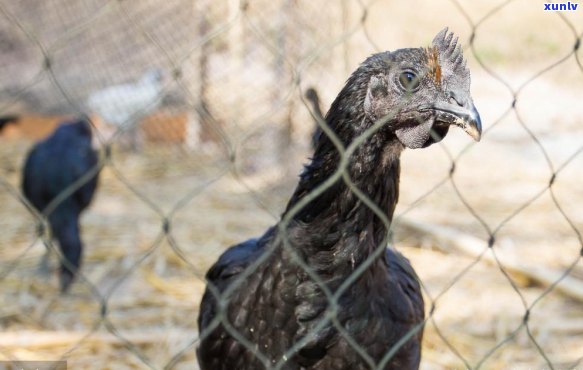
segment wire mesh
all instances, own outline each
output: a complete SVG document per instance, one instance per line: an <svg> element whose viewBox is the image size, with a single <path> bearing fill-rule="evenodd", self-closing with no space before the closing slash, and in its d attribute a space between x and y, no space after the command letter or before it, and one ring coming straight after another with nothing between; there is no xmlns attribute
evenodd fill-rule
<svg viewBox="0 0 583 370"><path fill-rule="evenodd" d="M2 129L1 178L2 221L0 279L4 304L1 310L0 360L66 360L74 368L197 368L195 347L220 324L268 369L282 369L310 338L299 339L278 359L269 358L227 317L228 294L245 287L245 279L272 255L264 252L225 293L209 285L221 308L207 331L199 333L196 321L207 269L227 247L259 234L277 222L295 184L314 124L318 124L339 149L341 162L334 176L287 212L278 226L283 247L328 298L328 315L314 328L315 332L331 324L370 369L384 369L402 345L422 328L417 325L377 361L346 330L335 315L342 294L384 250L388 238L333 291L295 251L286 233L289 222L303 207L339 180L393 232L394 244L410 258L421 280L426 308L421 368L578 368L583 360L582 319L577 301L583 299L580 262L583 251L580 174L583 148L580 100L583 83L580 44L583 30L581 12L544 12L542 3L514 0L500 2L416 1L414 9L400 2L347 0L327 5L302 0L256 1L74 1L54 0L38 3L0 1L0 41L1 65L0 116L16 113L21 116L14 133L8 125ZM446 25L459 34L472 74L473 97L484 119L484 140L477 145L454 133L427 150L404 152L402 162L401 198L393 221L355 185L346 168L353 152L385 122L379 121L346 148L324 124L303 92L315 85L325 107L337 94L349 73L369 54L387 49L428 45L434 34ZM86 257L71 293L60 296L55 281L37 276L34 265L46 247L61 256L45 219L52 209L38 212L19 191L23 160L33 141L47 136L63 119L88 113L100 145L100 184L94 201L82 220ZM97 91L138 82L152 67L163 71L163 82L153 99L118 122L107 122L87 105ZM90 172L53 201L53 208L90 178ZM134 98L126 91L115 97L120 107ZM125 138L137 134L138 148L129 148Z"/></svg>

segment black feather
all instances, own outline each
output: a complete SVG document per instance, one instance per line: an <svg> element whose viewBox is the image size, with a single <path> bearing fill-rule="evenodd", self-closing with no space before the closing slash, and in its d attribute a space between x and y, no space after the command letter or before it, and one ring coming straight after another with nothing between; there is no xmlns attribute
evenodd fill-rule
<svg viewBox="0 0 583 370"><path fill-rule="evenodd" d="M320 99L318 94L315 88L311 87L306 90L305 95L306 99L310 102L311 106L311 111L309 112L313 115L314 121L314 126L311 138L311 144L313 149L315 150L320 136L322 131L320 126L320 122L325 122L324 116L321 109Z"/></svg>

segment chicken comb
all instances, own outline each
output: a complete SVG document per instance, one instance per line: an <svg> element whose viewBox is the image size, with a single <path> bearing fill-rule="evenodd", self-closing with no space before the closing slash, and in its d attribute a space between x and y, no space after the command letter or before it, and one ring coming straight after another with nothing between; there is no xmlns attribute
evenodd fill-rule
<svg viewBox="0 0 583 370"><path fill-rule="evenodd" d="M434 80L437 85L440 86L442 77L441 67L439 61L439 50L435 47L430 47L425 51L427 52L428 66L429 73Z"/></svg>
<svg viewBox="0 0 583 370"><path fill-rule="evenodd" d="M454 37L453 32L448 32L447 26L436 35L432 42L433 53L437 53L438 60L442 71L441 72L447 76L452 75L464 76L469 75L469 71L466 67L466 61L463 56L461 46L458 42L458 37Z"/></svg>

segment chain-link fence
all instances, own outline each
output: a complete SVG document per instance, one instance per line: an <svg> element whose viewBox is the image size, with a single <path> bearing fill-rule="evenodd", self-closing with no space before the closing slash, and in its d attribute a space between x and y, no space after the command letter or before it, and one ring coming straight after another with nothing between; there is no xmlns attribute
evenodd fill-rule
<svg viewBox="0 0 583 370"><path fill-rule="evenodd" d="M473 143L459 130L431 148L403 152L399 201L392 224L354 184L346 169L334 174L393 231L392 243L410 260L421 282L425 303L425 322L421 369L480 368L576 369L583 362L583 285L580 259L583 251L580 173L583 163L583 72L580 43L583 27L583 10L548 12L542 3L524 0L459 2L455 0L402 2L342 0L332 3L299 0L265 1L76 1L0 2L0 117L18 116L18 121L0 127L0 230L0 296L0 361L68 361L70 368L198 368L195 350L212 329L199 333L197 318L205 284L205 273L227 247L260 235L279 221L308 157L319 105L325 113L348 76L368 55L379 51L430 45L433 36L446 25L459 36L472 76L472 96L485 125L481 143ZM49 135L59 123L81 114L90 116L100 151L100 179L95 198L81 219L84 260L76 281L67 295L59 295L57 279L36 270L45 249L58 250L44 215L35 210L19 189L24 159L33 142ZM375 361L363 345L351 339L332 315L318 325L330 324L369 368L384 368L402 342ZM228 326L228 332L269 367L287 368L285 357L273 360L221 313L212 323ZM366 259L340 287L327 291L330 307L337 307L340 294L374 259ZM293 261L325 291L327 286L302 258ZM283 231L306 202L288 212L278 227ZM365 141L365 136L343 150L350 155ZM296 343L283 354L292 358L302 347ZM309 87L318 92L320 103L305 95ZM66 190L69 194L89 180L88 176ZM267 253L248 270L249 274L267 257ZM413 336L421 327L400 334ZM245 289L245 280L231 289Z"/></svg>

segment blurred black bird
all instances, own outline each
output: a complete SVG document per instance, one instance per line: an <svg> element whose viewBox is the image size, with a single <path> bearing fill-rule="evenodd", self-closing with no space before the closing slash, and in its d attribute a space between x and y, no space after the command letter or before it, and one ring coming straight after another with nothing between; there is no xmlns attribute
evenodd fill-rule
<svg viewBox="0 0 583 370"><path fill-rule="evenodd" d="M417 369L420 363L424 316L424 305L418 280L409 262L400 254L386 245L389 226L340 178L324 189L322 193L302 207L296 207L309 194L329 179L339 168L341 156L327 135L320 134L312 160L305 168L284 213L280 222L259 238L246 241L227 250L207 273L208 285L202 300L198 323L202 338L197 353L202 370L241 370L262 369L279 364L281 369L340 370L362 370L373 368L353 346L358 346L379 369ZM470 94L470 74L456 40L446 29L437 34L429 48L411 48L375 54L364 61L351 76L326 115L326 122L344 145L348 146L377 122L379 128L355 148L345 170L351 181L391 222L399 194L400 154L405 148L424 148L441 140L452 125L460 127L476 140L481 138L481 121ZM294 252L321 281L332 294L338 294L333 306L321 286L295 261ZM366 262L366 266L350 284L342 286ZM245 344L232 334L233 330L246 339ZM245 269L254 264L249 274L239 279ZM211 285L222 295L216 298ZM397 345L392 357L386 356ZM222 306L225 316L219 315Z"/></svg>
<svg viewBox="0 0 583 370"><path fill-rule="evenodd" d="M83 210L88 207L94 195L98 182L98 154L92 147L92 133L90 124L85 120L79 120L74 122L61 124L52 135L35 145L27 156L24 168L22 184L23 193L33 206L40 212L48 211L47 217L52 231L52 235L57 241L64 258L69 263L61 263L60 270L60 287L62 292L66 292L75 278L76 273L80 267L83 247L80 235L79 218ZM57 204L53 210L44 210L59 194L74 190ZM80 184L76 184L83 176L89 176Z"/></svg>

